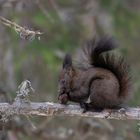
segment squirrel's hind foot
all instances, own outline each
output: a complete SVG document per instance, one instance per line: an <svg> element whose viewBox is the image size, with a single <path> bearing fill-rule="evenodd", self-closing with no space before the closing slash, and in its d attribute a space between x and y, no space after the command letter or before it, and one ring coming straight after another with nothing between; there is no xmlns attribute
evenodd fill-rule
<svg viewBox="0 0 140 140"><path fill-rule="evenodd" d="M88 111L95 112L99 112L103 111L103 108L99 108L93 107L90 103L80 102L80 106L83 110L83 113L86 113Z"/></svg>

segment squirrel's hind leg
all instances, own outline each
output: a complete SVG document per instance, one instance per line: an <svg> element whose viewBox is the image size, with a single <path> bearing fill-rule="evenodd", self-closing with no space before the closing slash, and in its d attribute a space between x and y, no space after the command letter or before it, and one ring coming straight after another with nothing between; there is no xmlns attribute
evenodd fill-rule
<svg viewBox="0 0 140 140"><path fill-rule="evenodd" d="M80 106L83 110L83 114L84 113L88 111L88 103L82 102L80 102Z"/></svg>

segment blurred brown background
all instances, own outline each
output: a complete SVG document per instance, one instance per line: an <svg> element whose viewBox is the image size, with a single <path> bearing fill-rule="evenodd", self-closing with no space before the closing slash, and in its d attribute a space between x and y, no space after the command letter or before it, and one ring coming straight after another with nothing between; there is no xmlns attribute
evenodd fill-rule
<svg viewBox="0 0 140 140"><path fill-rule="evenodd" d="M140 64L139 60L140 52L140 0L68 0L70 1L62 0L0 0L0 15L8 19L17 23L22 26L32 30L39 30L44 33L40 40L36 39L32 40L24 40L12 29L0 24L0 88L7 93L9 97L13 99L16 95L15 90L16 92L18 86L23 80L28 79L31 81L33 87L36 91L35 95L31 97L33 101L50 101L57 102L57 88L59 71L60 71L63 58L66 52L74 53L81 44L86 40L94 36L99 36L107 35L114 36L119 42L122 47L117 51L122 55L124 55L130 64L132 73L134 90L133 91L134 97L129 103L130 106L139 106L140 102ZM140 134L137 121L120 121L106 120L72 117L65 118L65 117L44 118L34 117L30 117L31 122L25 117L21 118L16 118L6 126L6 128L0 132L0 139L7 140L29 140L33 139L64 140L88 140L93 139L110 140L108 139L121 140L128 139L139 140Z"/></svg>

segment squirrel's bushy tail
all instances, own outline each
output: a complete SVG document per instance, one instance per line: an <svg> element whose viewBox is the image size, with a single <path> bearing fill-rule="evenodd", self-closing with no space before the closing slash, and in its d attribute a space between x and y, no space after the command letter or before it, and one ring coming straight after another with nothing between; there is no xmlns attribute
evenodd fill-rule
<svg viewBox="0 0 140 140"><path fill-rule="evenodd" d="M129 67L122 57L118 57L113 54L109 54L109 53L102 55L103 52L109 51L115 49L117 46L113 39L111 38L104 38L96 42L95 40L91 41L89 41L85 47L83 49L83 53L86 58L87 58L87 62L90 66L99 67L110 70L117 78L119 82L120 86L120 88L119 97L123 99L127 97L130 91L131 85L130 78Z"/></svg>

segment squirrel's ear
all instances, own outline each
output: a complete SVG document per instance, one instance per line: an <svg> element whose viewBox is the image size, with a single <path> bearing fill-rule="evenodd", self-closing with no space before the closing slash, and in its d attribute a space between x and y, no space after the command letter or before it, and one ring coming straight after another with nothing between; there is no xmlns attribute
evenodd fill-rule
<svg viewBox="0 0 140 140"><path fill-rule="evenodd" d="M70 54L66 54L63 62L63 68L67 68L72 67L72 59Z"/></svg>

